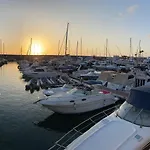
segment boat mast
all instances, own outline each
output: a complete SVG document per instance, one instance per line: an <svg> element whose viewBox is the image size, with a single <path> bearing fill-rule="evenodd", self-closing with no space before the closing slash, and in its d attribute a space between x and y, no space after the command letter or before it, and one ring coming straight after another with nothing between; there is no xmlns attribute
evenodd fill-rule
<svg viewBox="0 0 150 150"><path fill-rule="evenodd" d="M81 40L80 47L81 57L82 55L82 37Z"/></svg>
<svg viewBox="0 0 150 150"><path fill-rule="evenodd" d="M78 42L77 40L76 51L76 56L78 56Z"/></svg>
<svg viewBox="0 0 150 150"><path fill-rule="evenodd" d="M31 37L30 44L30 51L29 55L31 55L32 47L32 39Z"/></svg>
<svg viewBox="0 0 150 150"><path fill-rule="evenodd" d="M3 54L3 42L1 38L1 54Z"/></svg>
<svg viewBox="0 0 150 150"><path fill-rule="evenodd" d="M60 39L58 42L58 54L59 56L59 51L60 43Z"/></svg>
<svg viewBox="0 0 150 150"><path fill-rule="evenodd" d="M22 45L21 47L20 53L22 56Z"/></svg>
<svg viewBox="0 0 150 150"><path fill-rule="evenodd" d="M69 23L67 23L66 35L66 39L65 42L66 40L65 45L65 57L67 55L67 51L68 41L68 35Z"/></svg>
<svg viewBox="0 0 150 150"><path fill-rule="evenodd" d="M32 43L32 37L30 40L30 43L28 51L27 50L27 55L31 55Z"/></svg>
<svg viewBox="0 0 150 150"><path fill-rule="evenodd" d="M4 56L5 51L4 42L2 42L2 52Z"/></svg>
<svg viewBox="0 0 150 150"><path fill-rule="evenodd" d="M1 47L1 54L3 54L3 43L2 39L0 39Z"/></svg>
<svg viewBox="0 0 150 150"><path fill-rule="evenodd" d="M108 39L106 39L106 57L107 59L108 47Z"/></svg>
<svg viewBox="0 0 150 150"><path fill-rule="evenodd" d="M130 53L129 57L132 57L132 38L130 38Z"/></svg>
<svg viewBox="0 0 150 150"><path fill-rule="evenodd" d="M97 47L96 49L96 57L97 55Z"/></svg>
<svg viewBox="0 0 150 150"><path fill-rule="evenodd" d="M86 54L88 57L88 47L87 50L87 54Z"/></svg>
<svg viewBox="0 0 150 150"><path fill-rule="evenodd" d="M69 49L68 53L70 56L70 39L69 42Z"/></svg>
<svg viewBox="0 0 150 150"><path fill-rule="evenodd" d="M140 56L141 52L141 39L139 42L139 50L138 54L139 52L139 58L141 55Z"/></svg>

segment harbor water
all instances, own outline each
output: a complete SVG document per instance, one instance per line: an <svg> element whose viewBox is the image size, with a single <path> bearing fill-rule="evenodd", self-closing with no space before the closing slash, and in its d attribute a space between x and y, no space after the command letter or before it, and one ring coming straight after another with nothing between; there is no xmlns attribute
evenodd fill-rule
<svg viewBox="0 0 150 150"><path fill-rule="evenodd" d="M89 117L93 115L99 111L97 111L79 115L62 115L54 113L38 104L34 104L42 94L42 91L31 93L25 91L25 81L20 77L22 76L17 67L17 63L9 63L0 68L0 150L46 150L54 144L54 142L75 126Z"/></svg>
<svg viewBox="0 0 150 150"><path fill-rule="evenodd" d="M3 150L20 150L18 149L26 150L24 149L32 150L37 149L42 150L46 149L51 145L49 144L58 138L56 137L61 135L58 132L53 130L49 131L39 127L34 124L34 122L38 122L45 119L47 117L53 113L46 109L42 108L38 105L33 104L33 102L37 100L40 95L40 92L32 94L32 95L27 92L25 92L24 88L25 82L21 79L21 75L17 68L17 64L15 63L11 63L9 64L4 66L0 68L0 149Z"/></svg>

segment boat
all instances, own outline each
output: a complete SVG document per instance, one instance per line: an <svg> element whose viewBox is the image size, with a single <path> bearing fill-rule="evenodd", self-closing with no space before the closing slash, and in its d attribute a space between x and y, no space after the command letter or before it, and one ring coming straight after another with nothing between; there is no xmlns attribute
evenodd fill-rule
<svg viewBox="0 0 150 150"><path fill-rule="evenodd" d="M63 148L66 150L92 150L90 149L99 150L149 150L150 148L150 85L146 85L144 86L143 86L131 89L130 95L129 96L127 100L122 104L118 110L114 111L114 112L97 123L87 131L76 139L70 144L66 147Z"/></svg>
<svg viewBox="0 0 150 150"><path fill-rule="evenodd" d="M130 74L126 73L120 73L116 74L116 75L112 80L107 83L107 87L111 89L124 91L128 91L134 86L135 80L135 76L133 74L129 73Z"/></svg>
<svg viewBox="0 0 150 150"><path fill-rule="evenodd" d="M95 80L91 80L83 81L86 83L92 85L98 84L103 85L107 85L107 83L112 81L112 79L116 76L116 72L112 71L102 71L99 75L99 77Z"/></svg>
<svg viewBox="0 0 150 150"><path fill-rule="evenodd" d="M39 101L39 103L51 110L58 113L65 114L71 114L84 113L90 111L91 111L102 108L115 103L119 99L112 95L112 93L105 90L96 89L92 89L89 87L83 88L75 87L69 91L61 93L56 94L49 97L44 100Z"/></svg>
<svg viewBox="0 0 150 150"><path fill-rule="evenodd" d="M30 67L29 67L23 70L22 69L23 78L29 77L32 78L40 78L49 77L53 77L54 75L54 77L58 75L58 72L55 71L51 69L48 70L46 66L39 66L39 64L37 63L32 64Z"/></svg>
<svg viewBox="0 0 150 150"><path fill-rule="evenodd" d="M85 74L81 74L80 77L81 79L86 80L95 80L99 77L99 73L92 71L89 72Z"/></svg>
<svg viewBox="0 0 150 150"><path fill-rule="evenodd" d="M82 76L86 78L85 79L90 77L91 76L95 76L93 78L95 79L96 78L97 80L98 76L98 72L97 74L93 72L96 70L92 68L90 68L84 65L80 65L77 71L74 71L72 74L72 76L78 79L80 79Z"/></svg>
<svg viewBox="0 0 150 150"><path fill-rule="evenodd" d="M47 96L50 96L56 94L60 93L58 94L63 93L64 93L72 89L73 87L73 86L68 84L64 84L62 87L52 88L50 90L50 88L46 90L43 90L43 94Z"/></svg>

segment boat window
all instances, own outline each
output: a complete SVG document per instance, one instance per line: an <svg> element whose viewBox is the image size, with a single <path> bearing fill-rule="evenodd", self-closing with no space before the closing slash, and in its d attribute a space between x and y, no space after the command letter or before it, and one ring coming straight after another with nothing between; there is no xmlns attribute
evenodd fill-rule
<svg viewBox="0 0 150 150"><path fill-rule="evenodd" d="M83 97L82 101L86 101L85 97L84 99Z"/></svg>
<svg viewBox="0 0 150 150"><path fill-rule="evenodd" d="M69 101L72 102L74 102L74 100Z"/></svg>
<svg viewBox="0 0 150 150"><path fill-rule="evenodd" d="M77 90L78 89L74 88L67 92L68 94L72 94L76 92Z"/></svg>
<svg viewBox="0 0 150 150"><path fill-rule="evenodd" d="M133 79L135 77L133 75L129 75L128 78L129 79Z"/></svg>
<svg viewBox="0 0 150 150"><path fill-rule="evenodd" d="M121 118L125 120L133 123L137 125L143 126L150 127L150 111L137 108L130 104L126 102L124 102L124 103L119 109L117 112L117 115Z"/></svg>
<svg viewBox="0 0 150 150"><path fill-rule="evenodd" d="M83 94L83 90L79 90L76 88L74 88L72 89L66 93L70 94Z"/></svg>

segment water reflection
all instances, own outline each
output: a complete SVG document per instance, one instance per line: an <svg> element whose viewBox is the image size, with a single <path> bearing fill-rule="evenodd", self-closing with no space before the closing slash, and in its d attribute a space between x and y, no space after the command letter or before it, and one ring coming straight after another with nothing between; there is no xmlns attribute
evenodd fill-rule
<svg viewBox="0 0 150 150"><path fill-rule="evenodd" d="M76 126L90 117L104 110L104 109L99 109L94 111L81 114L74 114L70 115L54 113L42 121L36 123L34 124L40 127L44 128L48 130L54 130L56 131L65 133L72 129L72 128ZM106 109L110 107L109 105L109 107L105 107L105 109ZM112 111L109 112L109 113L110 114ZM115 106L113 105L112 105L111 106Z"/></svg>
<svg viewBox="0 0 150 150"><path fill-rule="evenodd" d="M7 65L2 66L4 67L0 67L0 122L0 150L20 150L20 146L22 150L35 150L33 149L40 150L44 150L48 149L51 145L51 143L55 142L62 134L59 133L54 131L50 131L40 128L37 126L33 125L33 122L41 120L48 116L52 113L51 111L43 108L39 105L32 104L41 96L41 92L35 92L32 94L30 94L24 90L25 83L24 82L21 78L21 74L18 70L17 65L16 63L10 63ZM45 137L46 138L41 138L41 137Z"/></svg>

